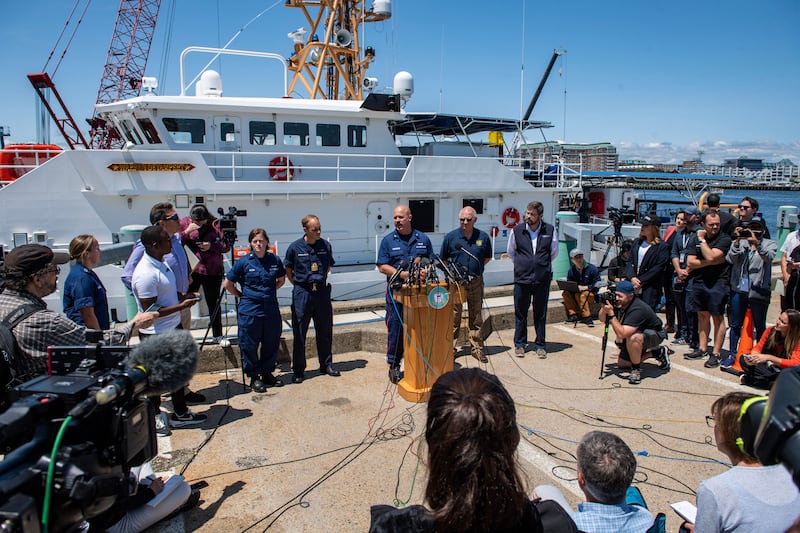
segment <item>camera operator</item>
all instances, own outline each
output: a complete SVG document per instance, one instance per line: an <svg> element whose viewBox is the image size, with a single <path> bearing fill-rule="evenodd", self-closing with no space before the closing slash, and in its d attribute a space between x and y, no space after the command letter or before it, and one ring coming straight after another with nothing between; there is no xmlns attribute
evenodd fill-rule
<svg viewBox="0 0 800 533"><path fill-rule="evenodd" d="M766 237L764 232L765 226L761 217L752 217L747 227L738 226L734 229L735 239L726 256L726 261L731 264L730 287L731 291L729 323L730 329L730 354L721 364L722 368L731 366L738 349L744 319L747 309L751 310L756 333L754 339L760 339L766 328L767 311L771 295L771 264L777 252L777 243Z"/></svg>
<svg viewBox="0 0 800 533"><path fill-rule="evenodd" d="M0 321L26 306L37 309L17 324L12 331L21 352L18 364L19 378L29 378L47 372L47 347L55 345L84 345L87 327L77 324L62 314L49 310L42 298L56 291L59 265L68 262L68 256L62 253L56 254L48 247L36 244L18 246L6 256L4 268L6 288L0 296ZM128 323L104 332L104 342L117 345L126 344L131 334L140 328L149 327L157 317L157 313L139 313Z"/></svg>
<svg viewBox="0 0 800 533"><path fill-rule="evenodd" d="M660 369L667 370L671 367L667 350L659 346L666 337L661 320L656 314L654 310L643 301L635 296L634 285L629 281L625 280L616 284L616 306L612 305L610 301L606 300L599 313L600 322L605 322L607 318L617 338L617 342L623 342L617 365L621 369L630 368L629 383L638 385L641 381L641 373L640 366L641 362L650 357L654 357L659 361ZM616 316L617 309L621 313L621 318Z"/></svg>

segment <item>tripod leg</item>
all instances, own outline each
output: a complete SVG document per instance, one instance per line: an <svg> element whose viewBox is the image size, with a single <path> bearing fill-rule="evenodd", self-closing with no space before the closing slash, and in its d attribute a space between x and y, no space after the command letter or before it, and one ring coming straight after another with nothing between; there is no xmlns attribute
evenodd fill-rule
<svg viewBox="0 0 800 533"><path fill-rule="evenodd" d="M610 322L611 318L607 316L605 320L604 329L604 333L602 341L602 352L600 370L600 374L598 379L603 379L605 375L604 368L604 364L605 358L608 339L608 335Z"/></svg>

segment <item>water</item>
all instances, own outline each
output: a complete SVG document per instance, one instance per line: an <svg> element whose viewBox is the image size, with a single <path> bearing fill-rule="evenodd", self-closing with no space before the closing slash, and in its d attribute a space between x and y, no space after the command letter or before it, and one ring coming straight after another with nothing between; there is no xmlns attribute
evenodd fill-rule
<svg viewBox="0 0 800 533"><path fill-rule="evenodd" d="M792 191L770 190L727 189L720 195L721 203L726 204L737 204L743 197L748 196L757 200L759 204L758 212L765 222L773 239L777 237L777 229L778 207L785 205L799 206L800 202L797 193ZM675 191L653 190L636 190L640 199L686 201L690 199L684 196Z"/></svg>

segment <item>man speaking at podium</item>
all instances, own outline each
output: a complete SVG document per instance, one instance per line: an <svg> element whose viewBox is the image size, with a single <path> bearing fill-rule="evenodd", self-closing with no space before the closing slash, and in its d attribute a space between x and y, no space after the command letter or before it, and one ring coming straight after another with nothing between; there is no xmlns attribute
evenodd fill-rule
<svg viewBox="0 0 800 533"><path fill-rule="evenodd" d="M450 263L458 263L468 275L468 281L463 287L464 294L463 298L468 304L468 325L471 338L471 352L473 357L484 363L488 362L483 347L483 339L480 333L483 321L481 312L484 290L484 284L483 277L484 265L492 259L492 247L488 233L475 228L477 214L474 208L470 206L466 206L460 211L459 216L460 227L448 233L444 238L440 255L442 259ZM454 344L458 341L462 315L462 298L457 298L453 306L454 315L453 336Z"/></svg>
<svg viewBox="0 0 800 533"><path fill-rule="evenodd" d="M400 363L403 357L403 306L394 299L390 281L407 279L409 275L409 268L415 259L422 258L434 259L433 247L430 240L423 232L413 229L411 224L412 216L409 207L405 205L398 205L393 212L395 230L383 238L379 248L377 263L380 272L387 276L387 283L385 317L388 332L387 345L387 362L389 366L389 378L391 382L396 384L401 378Z"/></svg>

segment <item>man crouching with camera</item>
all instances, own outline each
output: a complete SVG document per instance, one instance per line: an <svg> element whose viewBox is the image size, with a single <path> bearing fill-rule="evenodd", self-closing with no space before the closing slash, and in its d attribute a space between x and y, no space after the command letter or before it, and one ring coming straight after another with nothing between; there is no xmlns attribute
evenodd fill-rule
<svg viewBox="0 0 800 533"><path fill-rule="evenodd" d="M602 299L603 305L599 313L599 320L610 325L614 332L621 350L617 365L621 370L630 368L629 383L638 385L641 381L640 365L646 358L653 357L657 359L661 369L668 370L670 366L669 356L666 349L659 346L666 337L662 322L651 307L635 296L635 289L630 281L625 280L616 284L614 301L616 305L612 305L611 297Z"/></svg>

